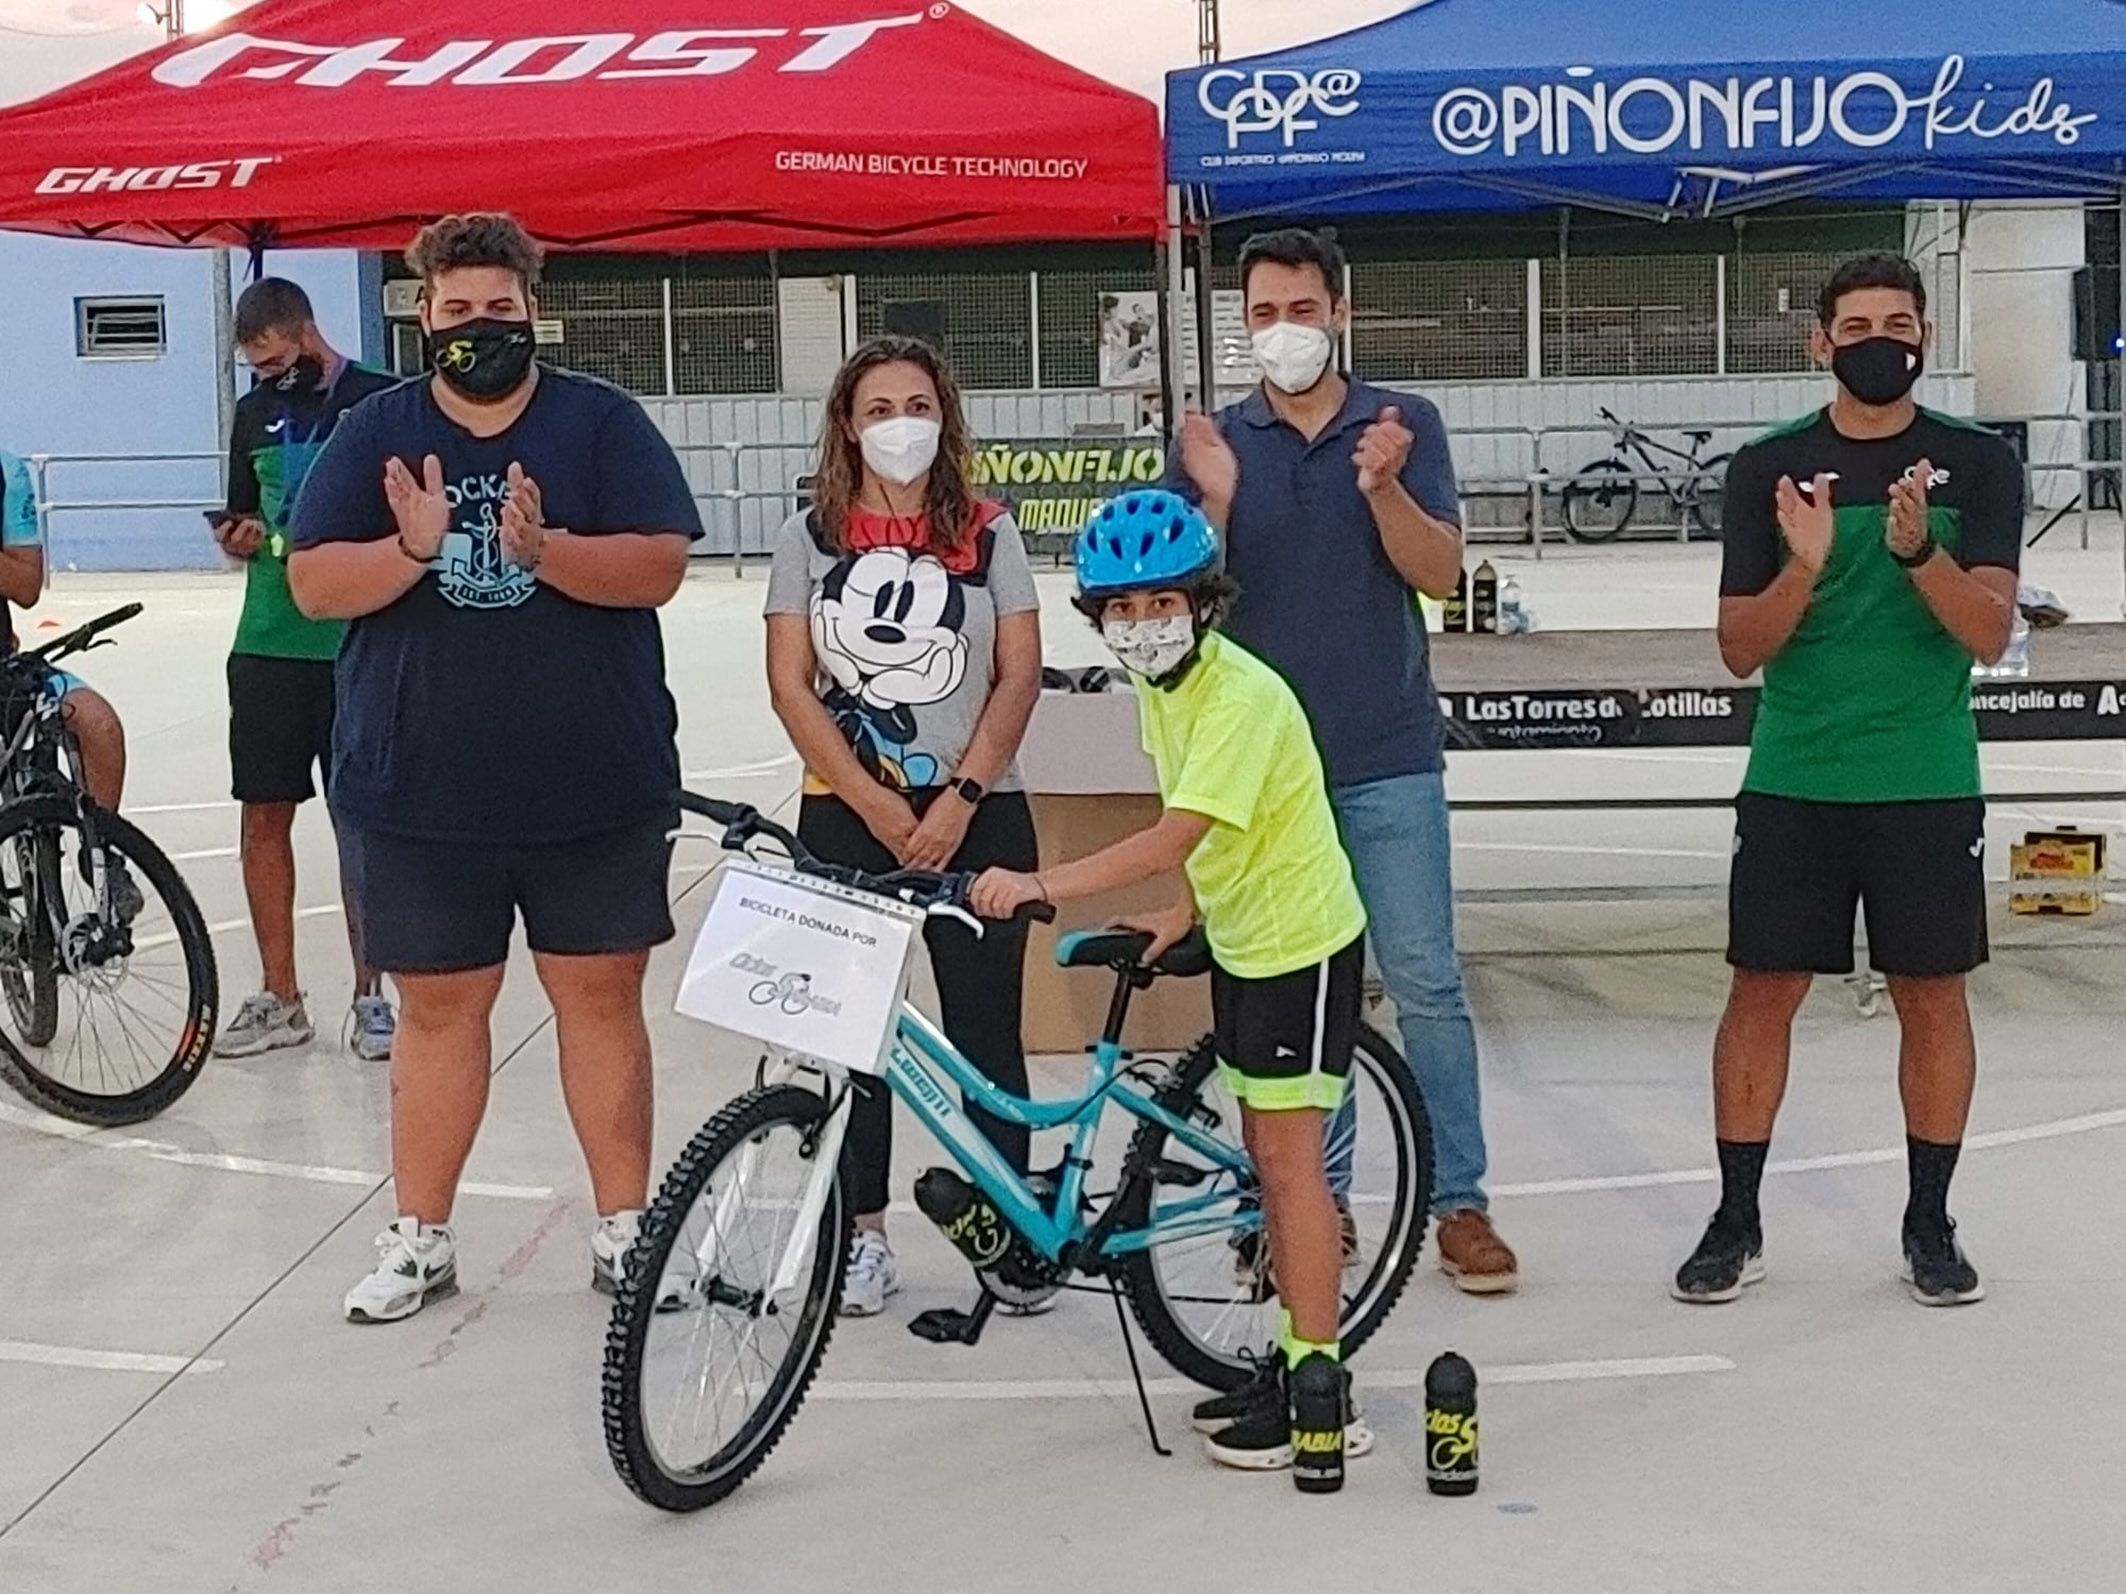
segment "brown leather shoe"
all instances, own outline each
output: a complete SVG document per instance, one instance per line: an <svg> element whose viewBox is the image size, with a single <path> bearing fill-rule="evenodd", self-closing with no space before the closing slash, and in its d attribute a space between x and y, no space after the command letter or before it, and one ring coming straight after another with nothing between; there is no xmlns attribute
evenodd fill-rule
<svg viewBox="0 0 2126 1594"><path fill-rule="evenodd" d="M1461 1291L1472 1294L1505 1294L1518 1289L1517 1257L1495 1230L1487 1213L1465 1208L1438 1219L1436 1233L1442 1269Z"/></svg>

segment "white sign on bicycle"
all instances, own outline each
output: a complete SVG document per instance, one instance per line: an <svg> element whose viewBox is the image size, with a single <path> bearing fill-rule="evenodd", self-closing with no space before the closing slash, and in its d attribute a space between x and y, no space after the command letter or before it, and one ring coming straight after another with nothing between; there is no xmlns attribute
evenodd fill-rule
<svg viewBox="0 0 2126 1594"><path fill-rule="evenodd" d="M736 860L728 866L692 949L676 1002L678 1012L769 1046L863 1073L881 1072L907 988L917 932L926 920L922 912L782 869Z"/></svg>

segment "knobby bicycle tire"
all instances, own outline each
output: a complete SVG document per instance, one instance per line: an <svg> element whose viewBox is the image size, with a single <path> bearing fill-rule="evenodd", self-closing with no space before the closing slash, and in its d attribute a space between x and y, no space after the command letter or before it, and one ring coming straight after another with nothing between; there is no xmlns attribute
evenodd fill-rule
<svg viewBox="0 0 2126 1594"><path fill-rule="evenodd" d="M19 962L0 973L0 987L23 1043L33 1049L49 1045L56 1035L58 1020L59 952L49 904L64 901L58 848L54 832L48 830L14 835L10 843L21 879Z"/></svg>
<svg viewBox="0 0 2126 1594"><path fill-rule="evenodd" d="M155 843L124 818L90 807L85 814L69 799L47 795L0 808L0 847L6 847L25 832L43 832L47 838L90 825L104 847L122 857L152 888L167 912L184 961L187 984L184 1024L169 1061L158 1074L130 1092L107 1094L81 1091L47 1075L28 1059L14 1038L0 1030L0 1073L36 1106L73 1121L100 1126L121 1126L142 1122L167 1109L189 1089L208 1059L215 1031L218 999L218 974L208 929L196 902L174 865ZM55 857L61 850L54 841L50 849Z"/></svg>
<svg viewBox="0 0 2126 1594"><path fill-rule="evenodd" d="M842 1182L837 1174L821 1216L819 1238L800 1320L802 1356L778 1369L769 1397L749 1414L740 1432L696 1474L676 1476L661 1464L642 1418L642 1384L646 1347L653 1321L672 1320L657 1310L666 1264L689 1215L719 1168L754 1138L783 1124L813 1130L827 1117L827 1104L819 1095L792 1084L756 1090L731 1102L698 1131L666 1177L645 1218L626 1266L608 1331L601 1388L603 1423L609 1456L625 1485L646 1503L670 1512L698 1512L731 1494L764 1463L794 1418L822 1362L838 1315L843 1282L843 1255L849 1222Z"/></svg>
<svg viewBox="0 0 2126 1594"><path fill-rule="evenodd" d="M1561 495L1561 521L1573 541L1596 546L1616 540L1629 528L1637 508L1642 489L1630 463L1620 458L1610 457L1587 464L1568 481ZM1607 495L1624 503L1613 527L1582 526L1577 519L1579 503Z"/></svg>
<svg viewBox="0 0 2126 1594"><path fill-rule="evenodd" d="M1343 1353L1355 1354L1386 1320L1408 1285L1422 1251L1432 1187L1432 1145L1428 1114L1414 1076L1400 1052L1373 1026L1361 1023L1353 1069L1368 1068L1376 1076L1383 1095L1402 1112L1410 1167L1402 1171L1409 1190L1391 1255L1360 1298L1360 1315L1341 1324ZM1152 1250L1119 1258L1118 1269L1133 1311L1148 1341L1177 1372L1216 1391L1242 1388L1256 1372L1251 1362L1214 1356L1182 1325L1167 1299ZM1179 1114L1195 1103L1216 1069L1215 1050L1208 1036L1182 1058L1161 1101ZM1132 1138L1129 1167L1148 1171L1163 1157L1168 1133L1157 1124L1145 1123ZM1142 1180L1126 1194L1134 1205L1128 1219L1141 1224L1149 1208L1150 1184Z"/></svg>

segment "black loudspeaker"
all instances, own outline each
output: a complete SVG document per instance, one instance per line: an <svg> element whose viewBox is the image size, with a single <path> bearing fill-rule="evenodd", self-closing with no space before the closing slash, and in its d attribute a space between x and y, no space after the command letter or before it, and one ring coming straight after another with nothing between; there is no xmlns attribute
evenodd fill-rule
<svg viewBox="0 0 2126 1594"><path fill-rule="evenodd" d="M889 335L913 338L941 351L947 347L946 306L941 300L900 300L885 302L882 319L883 331Z"/></svg>
<svg viewBox="0 0 2126 1594"><path fill-rule="evenodd" d="M2074 276L2073 358L2093 362L2119 359L2121 351L2121 270L2116 264L2084 266Z"/></svg>

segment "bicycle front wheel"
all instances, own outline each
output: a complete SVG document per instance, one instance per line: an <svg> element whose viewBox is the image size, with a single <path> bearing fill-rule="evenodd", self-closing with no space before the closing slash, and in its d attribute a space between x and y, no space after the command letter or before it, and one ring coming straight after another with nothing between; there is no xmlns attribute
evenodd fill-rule
<svg viewBox="0 0 2126 1594"><path fill-rule="evenodd" d="M53 906L63 900L59 869L59 846L56 831L43 829L17 833L0 852L0 934L12 943L0 950L0 986L17 1033L30 1048L47 1047L56 1035L58 1020L59 957Z"/></svg>
<svg viewBox="0 0 2126 1594"><path fill-rule="evenodd" d="M166 1109L188 1090L207 1060L214 1032L219 983L209 933L194 899L163 851L126 820L58 797L39 797L0 809L0 959L0 978L14 1032L0 1026L0 1072L34 1105L81 1123L120 1126L143 1121Z"/></svg>
<svg viewBox="0 0 2126 1594"><path fill-rule="evenodd" d="M821 1096L794 1085L752 1091L727 1106L700 1130L669 1173L628 1256L607 1339L602 1388L607 1451L622 1480L643 1501L673 1513L704 1509L731 1493L764 1462L794 1417L825 1353L839 1306L847 1215L839 1170L829 1169L822 1202L814 1185L829 1111Z"/></svg>
<svg viewBox="0 0 2126 1594"><path fill-rule="evenodd" d="M1340 1328L1345 1353L1354 1353L1377 1331L1408 1284L1422 1248L1432 1186L1430 1123L1414 1075L1396 1048L1371 1025L1361 1025L1345 1109L1325 1118L1324 1162L1346 1223ZM1216 1390L1242 1388L1277 1336L1279 1310L1272 1267L1252 1189L1242 1189L1239 1215L1232 1230L1160 1243L1122 1260L1123 1283L1147 1339L1178 1372ZM1241 1111L1218 1075L1213 1048L1207 1039L1183 1059L1163 1100L1179 1114L1206 1115L1237 1142ZM1202 1192L1212 1184L1191 1185L1185 1170L1209 1171L1205 1160L1170 1138L1158 1124L1144 1124L1132 1142L1131 1167L1164 1170L1162 1181Z"/></svg>
<svg viewBox="0 0 2126 1594"><path fill-rule="evenodd" d="M1703 463L1692 485L1689 516L1704 536L1711 540L1719 540L1723 537L1726 475L1732 462L1732 455L1720 455Z"/></svg>

